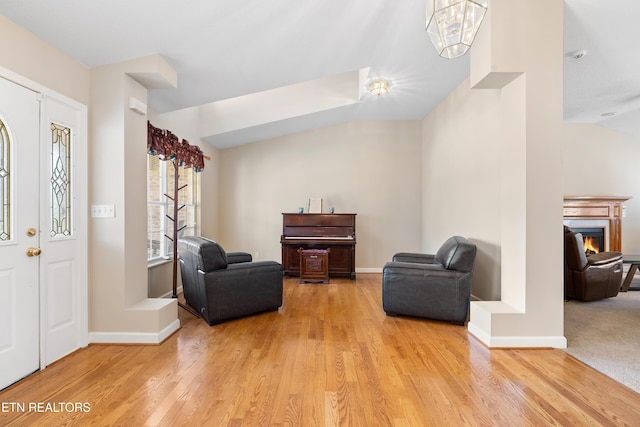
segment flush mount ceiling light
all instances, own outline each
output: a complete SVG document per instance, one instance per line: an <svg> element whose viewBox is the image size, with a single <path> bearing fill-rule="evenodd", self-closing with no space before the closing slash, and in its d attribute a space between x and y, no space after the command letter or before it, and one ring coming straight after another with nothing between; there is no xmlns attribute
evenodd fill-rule
<svg viewBox="0 0 640 427"><path fill-rule="evenodd" d="M380 79L381 80L374 80L369 83L369 90L371 94L374 94L379 96L388 93L389 89L390 86L389 81Z"/></svg>
<svg viewBox="0 0 640 427"><path fill-rule="evenodd" d="M426 0L426 30L436 50L441 57L452 59L464 55L469 49L474 40L488 8L488 0Z"/></svg>

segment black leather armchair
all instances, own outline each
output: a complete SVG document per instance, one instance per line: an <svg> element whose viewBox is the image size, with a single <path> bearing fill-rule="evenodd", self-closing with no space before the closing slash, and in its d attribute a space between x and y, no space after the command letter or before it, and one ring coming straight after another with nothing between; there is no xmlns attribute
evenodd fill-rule
<svg viewBox="0 0 640 427"><path fill-rule="evenodd" d="M463 237L455 236L448 239L435 254L398 253L394 255L392 262L386 263L383 269L383 289L382 298L384 311L389 315L404 315L442 320L462 325L467 321L469 309L473 271L476 254L476 246Z"/></svg>
<svg viewBox="0 0 640 427"><path fill-rule="evenodd" d="M275 311L282 305L283 285L283 274L281 264L274 261L252 262L251 254L243 252L226 253L217 242L201 237L188 236L178 239L178 249L183 290L186 302L198 312L210 326L230 319L266 311Z"/></svg>
<svg viewBox="0 0 640 427"><path fill-rule="evenodd" d="M564 280L565 288L565 298L586 301L592 301L606 298L615 297L618 293L621 285L623 272L623 253L615 251L609 251L586 255L584 247L583 237L581 233L573 231L565 225L564 230L564 254L565 260L564 264L565 276Z"/></svg>

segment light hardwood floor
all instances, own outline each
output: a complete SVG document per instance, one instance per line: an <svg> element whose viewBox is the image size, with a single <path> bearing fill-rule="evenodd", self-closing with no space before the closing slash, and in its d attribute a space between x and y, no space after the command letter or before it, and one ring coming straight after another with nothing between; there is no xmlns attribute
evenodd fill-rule
<svg viewBox="0 0 640 427"><path fill-rule="evenodd" d="M182 328L160 345L89 345L0 393L0 425L39 426L75 425L168 426L186 425L203 426L450 426L640 425L640 395L556 349L488 349L468 333L466 328L441 322L401 317L386 317L381 307L381 274L360 274L357 280L333 279L329 285L297 283L296 279L285 279L284 303L280 310L231 321L211 327L180 309ZM83 411L73 409L77 403Z"/></svg>

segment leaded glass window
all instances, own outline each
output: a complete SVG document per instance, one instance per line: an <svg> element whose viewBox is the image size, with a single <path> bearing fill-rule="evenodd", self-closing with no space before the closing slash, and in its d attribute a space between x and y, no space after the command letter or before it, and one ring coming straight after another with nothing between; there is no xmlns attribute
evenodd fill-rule
<svg viewBox="0 0 640 427"><path fill-rule="evenodd" d="M11 143L8 132L4 124L0 119L0 199L2 202L2 211L0 217L0 241L7 241L11 239L11 162Z"/></svg>
<svg viewBox="0 0 640 427"><path fill-rule="evenodd" d="M71 206L72 199L71 178L71 129L51 122L51 176L50 180L51 184L51 237L68 236L72 235L71 216L72 211Z"/></svg>

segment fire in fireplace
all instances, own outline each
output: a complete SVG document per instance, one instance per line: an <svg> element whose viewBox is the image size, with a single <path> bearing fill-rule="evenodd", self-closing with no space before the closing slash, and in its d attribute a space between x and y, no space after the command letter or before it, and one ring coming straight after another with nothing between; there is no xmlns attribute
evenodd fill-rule
<svg viewBox="0 0 640 427"><path fill-rule="evenodd" d="M605 251L605 235L604 228L573 228L572 231L578 232L582 234L583 238L585 253L588 254L599 253Z"/></svg>

